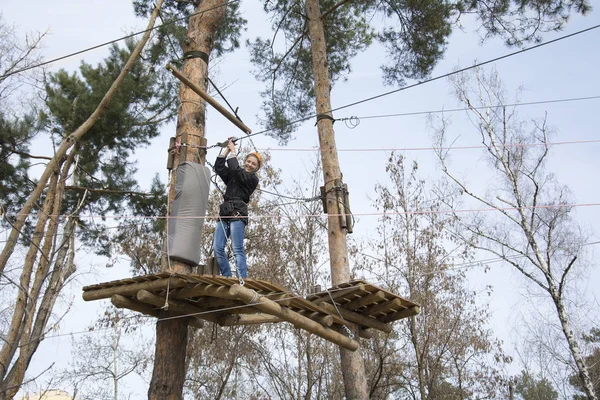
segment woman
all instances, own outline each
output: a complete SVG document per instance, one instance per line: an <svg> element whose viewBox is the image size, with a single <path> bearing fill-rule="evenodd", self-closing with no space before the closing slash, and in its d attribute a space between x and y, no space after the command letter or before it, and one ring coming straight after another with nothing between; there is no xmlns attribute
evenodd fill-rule
<svg viewBox="0 0 600 400"><path fill-rule="evenodd" d="M214 253L222 276L232 277L232 273L225 249L227 238L231 237L231 242L239 278L247 278L247 273L246 257L243 244L245 231L248 220L248 206L249 198L258 185L258 178L256 172L261 168L263 160L259 153L253 152L245 157L244 168L240 167L236 157L237 151L234 143L230 139L226 148L223 149L217 158L214 168L216 172L226 185L224 200L220 207L220 217L216 227L214 239Z"/></svg>

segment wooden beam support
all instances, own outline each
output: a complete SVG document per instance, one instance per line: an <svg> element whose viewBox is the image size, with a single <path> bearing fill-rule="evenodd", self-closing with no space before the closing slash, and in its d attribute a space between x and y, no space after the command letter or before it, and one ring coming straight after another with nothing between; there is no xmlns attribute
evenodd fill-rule
<svg viewBox="0 0 600 400"><path fill-rule="evenodd" d="M355 310L374 303L378 303L385 300L385 294L382 290L368 295L351 301L347 303L343 304L343 307L349 310Z"/></svg>
<svg viewBox="0 0 600 400"><path fill-rule="evenodd" d="M171 297L176 299L180 299L198 297L208 296L228 299L232 299L229 293L229 287L227 286L205 284L203 283L199 283L195 285L189 285L178 290L172 292L170 296Z"/></svg>
<svg viewBox="0 0 600 400"><path fill-rule="evenodd" d="M371 316L375 318L383 317L376 314L387 314L390 310L399 311L406 309L403 305L402 301L398 298L394 298L393 300L380 303L369 307L364 310L361 310L359 313L365 316Z"/></svg>
<svg viewBox="0 0 600 400"><path fill-rule="evenodd" d="M279 304L288 307L291 303L293 299L289 297L289 296L285 294L280 294L274 295L268 294L270 295L266 295L267 298L278 303Z"/></svg>
<svg viewBox="0 0 600 400"><path fill-rule="evenodd" d="M241 325L254 325L268 323L278 323L283 321L279 318L271 315L260 313L262 314L244 315L230 315L219 317L219 321L220 325L224 326Z"/></svg>
<svg viewBox="0 0 600 400"><path fill-rule="evenodd" d="M221 307L226 308L239 306L241 302L230 299L220 298L213 297L208 296L197 299L199 300L193 304L200 308L210 308Z"/></svg>
<svg viewBox="0 0 600 400"><path fill-rule="evenodd" d="M189 281L176 277L169 277L156 280L131 284L93 290L84 291L82 296L85 301L99 300L100 299L109 298L116 294L124 296L135 296L138 291L143 290L154 291L170 289L182 287L187 285Z"/></svg>
<svg viewBox="0 0 600 400"><path fill-rule="evenodd" d="M111 302L115 307L120 308L125 308L153 317L160 318L160 312L154 307L148 304L139 302L123 296L119 295L112 295L111 298ZM205 322L196 318L190 318L190 326L193 326L197 328L203 328Z"/></svg>
<svg viewBox="0 0 600 400"><path fill-rule="evenodd" d="M236 314L252 315L253 314L261 313L261 310L251 306L242 306L238 301L238 305L226 310L223 310L223 313L235 315Z"/></svg>
<svg viewBox="0 0 600 400"><path fill-rule="evenodd" d="M218 323L216 313L207 313L202 309L189 304L177 301L178 300L169 299L168 304L169 305L168 310L169 310L181 315L185 315L191 317L200 318L212 322ZM140 290L135 297L140 301L158 307L162 307L165 303L165 298L154 294L146 290Z"/></svg>
<svg viewBox="0 0 600 400"><path fill-rule="evenodd" d="M213 98L209 95L197 85L186 77L171 64L167 64L166 69L168 70L184 84L194 91L197 94L211 105L220 113L240 129L247 134L249 134L253 131L249 128L240 120L223 107Z"/></svg>
<svg viewBox="0 0 600 400"><path fill-rule="evenodd" d="M317 305L321 304L323 302L328 302L333 300L334 301L347 295L352 292L357 291L365 291L365 285L361 285L348 287L349 288L339 288L333 289L329 292L324 293L321 297L310 301Z"/></svg>
<svg viewBox="0 0 600 400"><path fill-rule="evenodd" d="M333 323L333 318L331 315L327 314L326 315L315 312L303 310L299 310L298 313L314 321L319 323L324 326L330 327Z"/></svg>
<svg viewBox="0 0 600 400"><path fill-rule="evenodd" d="M413 316L419 314L420 310L420 306L415 306L402 310L398 311L394 313L386 315L380 318L380 321L388 323L394 321Z"/></svg>
<svg viewBox="0 0 600 400"><path fill-rule="evenodd" d="M359 329L359 336L364 339L371 339L374 335L374 331L371 329Z"/></svg>
<svg viewBox="0 0 600 400"><path fill-rule="evenodd" d="M126 308L146 315L158 318L159 316L159 311L154 307L147 304L138 302L129 298L119 295L115 294L110 298L113 305L118 308Z"/></svg>
<svg viewBox="0 0 600 400"><path fill-rule="evenodd" d="M263 296L260 296L256 291L243 287L238 284L234 284L230 289L230 293L238 299L259 309L264 312L275 316L292 324L297 327L301 328L319 336L351 351L355 351L359 348L359 343L329 328L324 327L320 324L289 309L281 306L277 303Z"/></svg>
<svg viewBox="0 0 600 400"><path fill-rule="evenodd" d="M342 307L338 306L337 308L330 304L326 303L322 303L320 306L330 313L334 315L338 315L338 309L340 315L345 319L357 324L368 327L383 331L389 334L392 330L392 326L369 317L366 317L360 314L347 310Z"/></svg>

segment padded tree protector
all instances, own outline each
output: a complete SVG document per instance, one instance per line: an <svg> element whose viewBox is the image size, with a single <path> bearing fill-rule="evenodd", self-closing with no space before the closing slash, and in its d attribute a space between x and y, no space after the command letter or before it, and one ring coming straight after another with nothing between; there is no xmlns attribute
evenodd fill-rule
<svg viewBox="0 0 600 400"><path fill-rule="evenodd" d="M209 168L197 163L186 162L179 165L177 172L177 181L175 189L175 198L171 206L171 216L176 218L169 219L168 226L168 254L170 258L178 260L194 266L198 265L200 258L200 245L209 196L211 172Z"/></svg>

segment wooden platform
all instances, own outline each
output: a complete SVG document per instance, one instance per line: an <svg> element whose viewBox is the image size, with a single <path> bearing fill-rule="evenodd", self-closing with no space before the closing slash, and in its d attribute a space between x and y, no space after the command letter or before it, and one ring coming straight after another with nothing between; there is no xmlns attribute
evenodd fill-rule
<svg viewBox="0 0 600 400"><path fill-rule="evenodd" d="M358 325L360 336L367 338L372 336L371 328L390 333L392 328L391 322L417 314L420 310L417 305L392 293L361 280L349 282L327 290L304 297L298 296L273 283L247 278L243 287L237 279L210 275L161 273L119 280L83 287L83 299L87 301L109 298L116 307L129 309L160 318L160 311L167 309L171 314L190 317L190 325L202 326L204 320L217 323L222 326L273 323L286 321L350 350L358 349L358 342L341 333L341 326Z"/></svg>

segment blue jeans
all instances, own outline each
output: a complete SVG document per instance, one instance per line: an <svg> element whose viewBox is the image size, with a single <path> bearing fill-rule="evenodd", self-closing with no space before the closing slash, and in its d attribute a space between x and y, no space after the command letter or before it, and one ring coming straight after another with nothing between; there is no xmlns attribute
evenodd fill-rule
<svg viewBox="0 0 600 400"><path fill-rule="evenodd" d="M243 244L245 231L245 223L239 220L228 221L220 218L216 227L214 238L214 253L222 276L231 277L232 273L225 249L227 238L230 237L236 265L239 277L243 278L247 278L247 272L246 257Z"/></svg>

